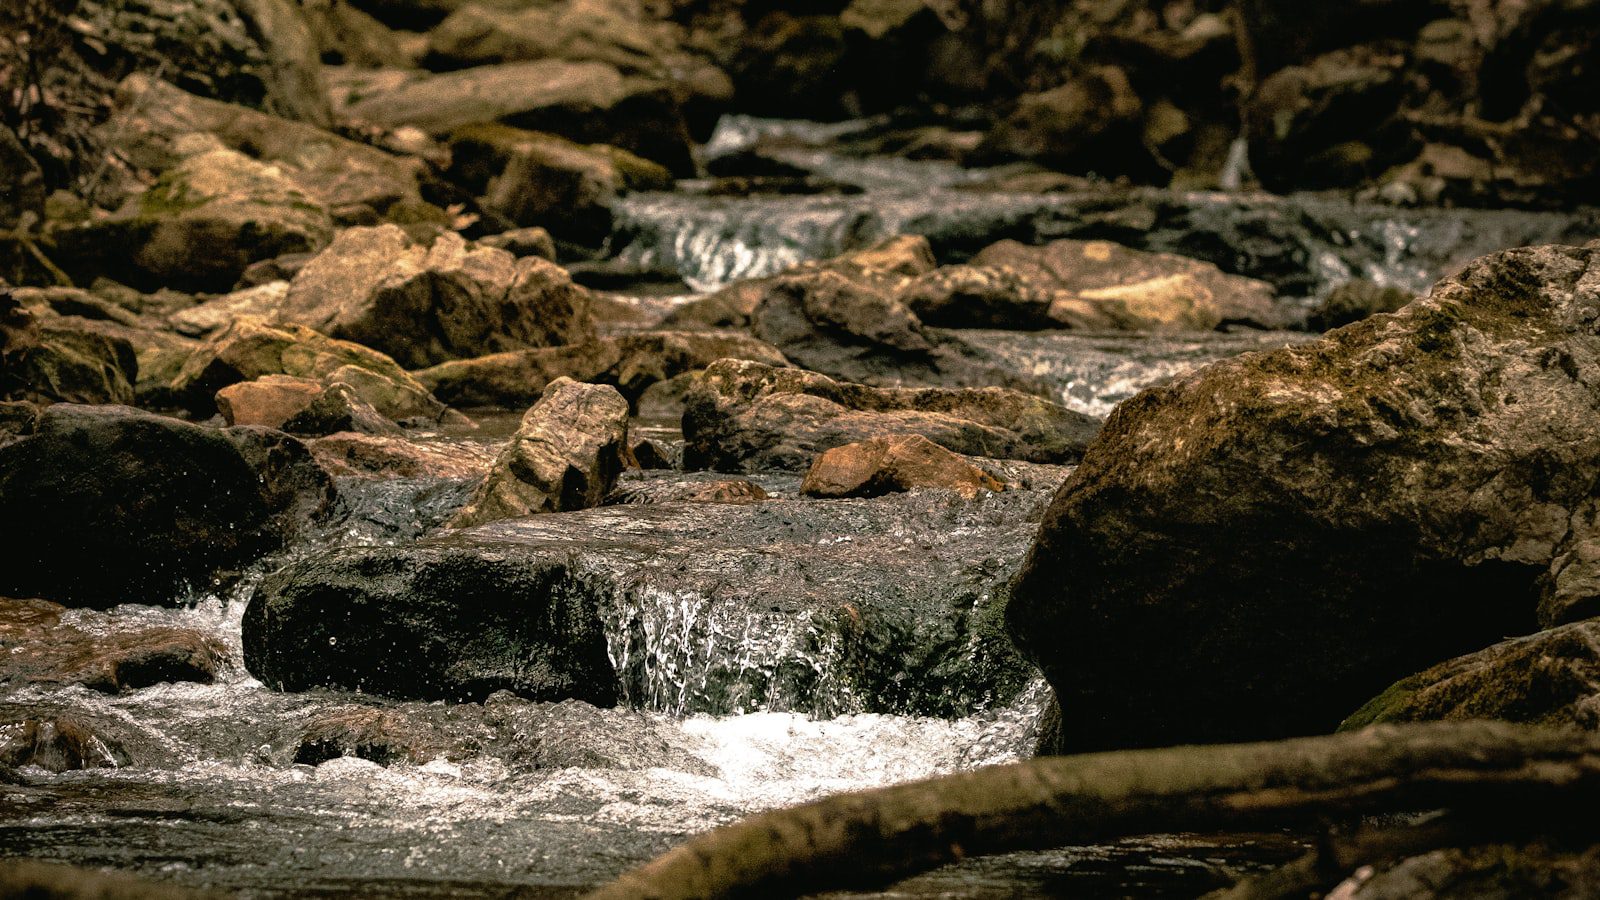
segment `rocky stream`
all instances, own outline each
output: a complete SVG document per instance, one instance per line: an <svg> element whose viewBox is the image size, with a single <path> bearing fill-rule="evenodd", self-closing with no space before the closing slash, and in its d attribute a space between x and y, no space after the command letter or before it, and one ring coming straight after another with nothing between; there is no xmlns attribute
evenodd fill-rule
<svg viewBox="0 0 1600 900"><path fill-rule="evenodd" d="M1296 27L1284 3L725 2L358 0L27 1L0 43L0 571L0 897L580 897L718 825L824 798L1058 754L1325 737L1380 744L1413 723L1486 719L1562 728L1581 761L1600 719L1600 216L1592 166L1600 6L1584 3L1360 3L1372 23ZM984 845L955 814L923 824L938 849L861 897L1579 897L1600 895L1595 833L1561 823L1346 848L1344 824L1371 810L1328 789L1332 812L1235 818L1209 830L1149 812L1121 839ZM1368 822L1434 825L1454 794L1414 797ZM1575 799L1595 792L1588 775L1561 782Z"/></svg>

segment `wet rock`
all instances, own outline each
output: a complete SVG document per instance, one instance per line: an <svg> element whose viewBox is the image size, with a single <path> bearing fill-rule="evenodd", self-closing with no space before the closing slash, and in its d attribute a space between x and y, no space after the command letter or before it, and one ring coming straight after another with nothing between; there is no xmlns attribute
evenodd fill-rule
<svg viewBox="0 0 1600 900"><path fill-rule="evenodd" d="M902 235L888 238L862 249L824 260L803 263L788 270L780 276L739 282L678 308L664 319L663 325L674 327L746 327L751 324L756 311L774 284L783 277L832 272L884 292L896 293L912 279L935 270L937 263L927 239L916 235Z"/></svg>
<svg viewBox="0 0 1600 900"><path fill-rule="evenodd" d="M554 262L558 261L556 248L553 238L547 230L541 227L527 227L512 230L480 239L479 245L505 250L518 257L533 256Z"/></svg>
<svg viewBox="0 0 1600 900"><path fill-rule="evenodd" d="M1219 363L1123 402L1056 500L1007 612L1014 636L1043 669L1061 698L1070 749L1244 740L1323 731L1395 679L1514 634L1594 616L1594 503L1588 475L1600 464L1595 426L1600 409L1589 387L1600 353L1588 325L1600 307L1600 247L1519 249L1486 257L1400 311L1345 327L1317 342Z"/></svg>
<svg viewBox="0 0 1600 900"><path fill-rule="evenodd" d="M217 408L229 425L257 425L301 435L325 435L340 432L352 432L381 435L399 433L399 428L360 397L352 387L340 381L326 382L284 375L269 375L253 381L231 385L217 393Z"/></svg>
<svg viewBox="0 0 1600 900"><path fill-rule="evenodd" d="M649 480L620 485L606 498L605 505L632 505L658 503L689 503L748 504L764 502L769 499L769 494L759 485L745 479L711 478L690 479L680 481Z"/></svg>
<svg viewBox="0 0 1600 900"><path fill-rule="evenodd" d="M1589 730L1600 730L1600 621L1588 620L1502 642L1400 680L1349 717L1340 730L1351 730L1380 722L1412 722L1486 718L1533 724L1571 725Z"/></svg>
<svg viewBox="0 0 1600 900"><path fill-rule="evenodd" d="M647 389L726 358L746 359L774 366L788 365L783 354L767 343L736 333L662 331L624 334L568 346L497 354L473 359L449 362L414 373L420 382L442 400L457 406L496 406L519 408L536 401L550 382L562 376L576 381L612 385L635 407Z"/></svg>
<svg viewBox="0 0 1600 900"><path fill-rule="evenodd" d="M616 682L593 598L572 586L566 560L503 553L487 554L436 546L397 548L357 548L335 551L286 567L265 580L247 608L243 626L245 663L250 672L276 690L340 688L402 699L480 701L501 689L535 700L583 699L606 707L616 702Z"/></svg>
<svg viewBox="0 0 1600 900"><path fill-rule="evenodd" d="M0 862L0 894L44 900L87 900L91 898L123 900L210 900L221 895L191 889L165 881L155 881L124 873L113 873L23 859L11 859Z"/></svg>
<svg viewBox="0 0 1600 900"><path fill-rule="evenodd" d="M100 616L79 616L72 625L61 622L67 608L46 601L0 600L0 680L14 685L34 684L79 685L106 692L130 690L165 682L212 683L223 666L226 650L216 638L192 629L173 627L146 627L129 629Z"/></svg>
<svg viewBox="0 0 1600 900"><path fill-rule="evenodd" d="M1038 397L1004 389L878 388L838 381L799 369L778 369L751 362L725 360L712 365L689 392L683 416L686 467L733 472L808 470L817 455L834 447L891 434L920 434L948 449L965 454L1053 463L1075 461L1099 426L1097 421Z"/></svg>
<svg viewBox="0 0 1600 900"><path fill-rule="evenodd" d="M95 768L116 768L130 763L129 754L113 739L102 738L92 719L71 714L30 717L18 716L13 708L0 712L0 764L13 767L34 766L53 772L74 771Z"/></svg>
<svg viewBox="0 0 1600 900"><path fill-rule="evenodd" d="M882 437L830 449L820 455L807 474L800 491L808 496L822 498L869 497L921 488L947 489L970 500L980 492L1004 490L1005 485L989 473L919 434Z"/></svg>
<svg viewBox="0 0 1600 900"><path fill-rule="evenodd" d="M317 711L295 729L293 763L303 765L316 765L329 760L344 757L360 758L386 766L401 762L422 763L440 754L447 745L439 734L399 712L359 706L342 706Z"/></svg>
<svg viewBox="0 0 1600 900"><path fill-rule="evenodd" d="M974 256L972 266L998 269L1034 289L1018 303L1048 301L1043 317L1068 327L1121 330L1208 330L1224 323L1244 323L1276 328L1284 318L1275 308L1273 287L1261 281L1224 273L1212 264L1172 254L1137 251L1109 241L1058 240L1036 248L1004 240ZM960 317L960 310L947 302L939 305L942 319Z"/></svg>
<svg viewBox="0 0 1600 900"><path fill-rule="evenodd" d="M333 237L332 222L325 207L282 170L220 146L214 139L194 138L178 149L187 158L165 172L152 188L133 198L113 215L57 234L64 265L97 274L105 273L128 283L193 290L227 291L251 263L285 254L319 249Z"/></svg>
<svg viewBox="0 0 1600 900"><path fill-rule="evenodd" d="M338 477L457 479L479 480L486 477L496 454L485 445L465 442L419 442L397 437L352 433L339 433L308 441L307 445L318 463L331 474Z"/></svg>
<svg viewBox="0 0 1600 900"><path fill-rule="evenodd" d="M273 577L253 602L245 624L247 663L268 684L334 683L392 695L394 683L409 684L418 665L482 671L501 657L510 623L551 637L597 614L596 666L617 660L608 684L629 705L675 715L791 710L824 717L863 712L958 716L1008 701L1030 677L999 630L998 609L1047 494L1012 490L968 502L936 491L863 500L770 500L758 504L649 503L512 519L433 538L409 547L352 549L323 554ZM546 614L537 606L548 601L571 611Z"/></svg>
<svg viewBox="0 0 1600 900"><path fill-rule="evenodd" d="M108 606L121 603L165 605L183 601L187 587L204 587L275 549L306 523L284 513L300 507L302 492L285 487L316 483L318 491L308 505L325 513L332 489L318 469L293 464L292 455L247 453L228 433L126 408L58 404L42 411L31 434L0 449L0 518L4 544L15 564L0 570L0 590L12 596L39 597L77 606Z"/></svg>
<svg viewBox="0 0 1600 900"><path fill-rule="evenodd" d="M1078 75L1059 88L1020 97L1015 111L990 132L979 152L982 157L1034 159L1068 171L1128 172L1128 159L1148 156L1141 139L1144 105L1121 68L1100 65Z"/></svg>
<svg viewBox="0 0 1600 900"><path fill-rule="evenodd" d="M587 508L601 504L625 466L628 449L628 404L614 388L558 378L546 388L540 400L525 414L517 434L495 460L489 475L463 510L451 521L451 527L469 527L503 518Z"/></svg>
<svg viewBox="0 0 1600 900"><path fill-rule="evenodd" d="M581 143L615 145L667 167L674 174L693 175L692 144L680 105L669 89L627 77L607 63L546 60L480 66L462 71L412 77L394 87L371 92L347 108L349 117L385 127L412 125L441 136L464 126L497 122L537 131L551 132Z"/></svg>
<svg viewBox="0 0 1600 900"><path fill-rule="evenodd" d="M421 203L419 180L426 168L422 160L397 156L362 143L342 138L319 128L238 106L199 97L147 76L130 75L117 89L117 113L102 127L101 136L138 167L164 172L182 160L175 146L181 136L198 132L212 135L227 147L282 169L298 185L328 210L364 204L383 214L397 205Z"/></svg>
<svg viewBox="0 0 1600 900"><path fill-rule="evenodd" d="M24 306L16 292L0 286L0 399L44 402L125 403L133 401L138 362L130 343L98 333L90 323L75 317L61 317Z"/></svg>
<svg viewBox="0 0 1600 900"><path fill-rule="evenodd" d="M574 285L562 269L540 258L516 258L504 251L470 245L454 233L441 234L430 247L413 243L397 225L348 229L297 274L274 318L277 322L304 325L339 339L351 340L384 352L411 369L501 351L570 343L587 339L593 332L587 291Z"/></svg>
<svg viewBox="0 0 1600 900"><path fill-rule="evenodd" d="M457 129L451 134L451 179L480 196L484 205L519 224L547 226L570 240L598 244L610 234L612 222L611 206L620 195L634 191L671 189L672 175L660 166L619 148L602 145L584 145L553 135L495 124L479 124Z"/></svg>
<svg viewBox="0 0 1600 900"><path fill-rule="evenodd" d="M1312 330L1325 331L1358 321L1375 314L1395 312L1416 298L1414 294L1396 287L1383 287L1369 281L1358 280L1344 283L1329 293L1308 316L1307 324Z"/></svg>
<svg viewBox="0 0 1600 900"><path fill-rule="evenodd" d="M285 375L327 382L344 381L384 416L397 421L415 418L440 420L446 408L391 358L360 344L331 339L307 327L290 324L276 325L246 315L206 343L187 360L172 384L173 393L190 409L201 414L215 409L215 395L225 387L271 375Z"/></svg>
<svg viewBox="0 0 1600 900"><path fill-rule="evenodd" d="M27 153L10 128L0 125L0 199L0 228L15 228L29 216L36 224L43 221L45 202L44 177L36 161Z"/></svg>

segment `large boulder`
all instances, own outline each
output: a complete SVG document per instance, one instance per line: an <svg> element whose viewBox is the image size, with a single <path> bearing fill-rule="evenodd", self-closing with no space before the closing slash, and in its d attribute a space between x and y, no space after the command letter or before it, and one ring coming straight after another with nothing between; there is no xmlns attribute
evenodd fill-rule
<svg viewBox="0 0 1600 900"><path fill-rule="evenodd" d="M112 215L58 233L64 265L89 273L107 273L129 283L212 291L228 291L251 263L285 254L318 250L333 237L333 224L327 208L279 168L222 147L215 139L194 136L179 147L187 158L165 172L153 187L134 197Z"/></svg>
<svg viewBox="0 0 1600 900"><path fill-rule="evenodd" d="M244 621L245 663L267 685L292 690L331 685L385 696L476 700L500 688L545 700L567 695L606 704L611 698L668 715L798 712L820 717L867 713L960 717L1010 702L1033 675L1015 656L999 627L999 608L1053 482L1046 489L989 494L970 502L936 491L863 500L770 500L760 503L653 502L510 519L396 548L360 548L323 553L269 578L252 601ZM909 566L906 547L918 548Z"/></svg>
<svg viewBox="0 0 1600 900"><path fill-rule="evenodd" d="M250 672L269 686L283 691L334 688L416 700L481 701L503 689L534 700L551 701L576 698L607 707L616 703L616 680L595 604L588 594L567 588L572 578L568 561L560 557L481 553L441 546L344 549L295 563L267 578L250 602L243 623L244 661Z"/></svg>
<svg viewBox="0 0 1600 900"><path fill-rule="evenodd" d="M44 598L71 605L103 607L123 603L168 604L184 602L190 589L201 588L277 548L307 524L306 518L326 512L334 496L331 484L299 443L243 430L223 431L117 406L96 407L59 404L42 410L28 435L0 448L0 543L14 562L0 570L0 594Z"/></svg>
<svg viewBox="0 0 1600 900"><path fill-rule="evenodd" d="M496 458L488 476L450 525L464 527L516 516L581 509L600 505L614 486L628 456L628 404L614 388L604 385L589 385L559 377L546 388L540 400L524 416L518 432Z"/></svg>
<svg viewBox="0 0 1600 900"><path fill-rule="evenodd" d="M882 388L837 381L816 373L736 360L722 360L709 367L688 393L683 421L686 468L735 472L808 470L819 453L840 446L890 434L919 434L948 449L970 455L1051 463L1074 462L1099 427L1098 421L1039 397L1006 389Z"/></svg>
<svg viewBox="0 0 1600 900"><path fill-rule="evenodd" d="M172 395L189 410L204 415L216 409L216 392L233 385L279 374L329 383L341 381L352 386L363 399L383 415L397 421L417 418L438 421L446 414L446 407L392 359L377 351L355 343L332 339L304 326L271 324L259 318L244 316L194 351L182 366L171 385Z"/></svg>
<svg viewBox="0 0 1600 900"><path fill-rule="evenodd" d="M1594 480L1600 470L1600 347L1592 324L1600 313L1600 246L1517 249L1483 258L1397 313L1372 317L1306 345L1224 361L1138 395L1118 408L1056 499L1007 611L1014 637L1040 665L1061 699L1066 745L1075 750L1266 738L1328 731L1353 709L1399 677L1514 634L1593 616L1600 605Z"/></svg>
<svg viewBox="0 0 1600 900"><path fill-rule="evenodd" d="M470 245L453 232L439 235L430 247L416 244L396 225L347 229L324 251L300 270L275 315L276 322L307 326L335 338L354 341L384 352L406 367L415 368L502 351L573 343L593 336L589 294L555 264L534 257L516 258L506 251Z"/></svg>
<svg viewBox="0 0 1600 900"><path fill-rule="evenodd" d="M614 386L635 409L646 389L706 367L723 358L745 359L773 366L788 365L784 355L772 346L749 336L730 332L653 331L603 337L587 343L534 350L514 351L466 360L452 361L414 373L418 380L443 401L458 406L497 406L520 408L535 402L549 383L559 377Z"/></svg>

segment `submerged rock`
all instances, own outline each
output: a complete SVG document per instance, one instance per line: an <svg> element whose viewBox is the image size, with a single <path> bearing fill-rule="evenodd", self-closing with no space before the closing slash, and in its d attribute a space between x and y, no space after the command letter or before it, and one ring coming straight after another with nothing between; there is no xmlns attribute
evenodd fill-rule
<svg viewBox="0 0 1600 900"><path fill-rule="evenodd" d="M297 274L275 316L277 322L307 326L334 337L354 341L384 352L403 365L415 368L501 351L571 343L592 337L589 292L573 284L564 270L547 261L531 257L516 258L506 251L470 245L453 232L440 235L430 247L414 244L397 225L348 229Z"/></svg>
<svg viewBox="0 0 1600 900"><path fill-rule="evenodd" d="M478 553L436 545L395 548L360 547L329 552L286 567L265 580L247 607L243 627L245 663L251 673L279 691L324 687L354 690L402 699L480 701L503 689L534 700L583 699L606 707L616 702L616 682L593 598L570 585L570 565L565 559L502 553Z"/></svg>
<svg viewBox="0 0 1600 900"><path fill-rule="evenodd" d="M613 487L627 460L629 408L622 396L610 386L584 384L560 377L546 388L540 401L524 415L519 431L497 457L488 475L466 506L451 522L451 527L466 527L509 517L581 509L600 505Z"/></svg>
<svg viewBox="0 0 1600 900"><path fill-rule="evenodd" d="M12 684L75 684L107 692L125 691L165 682L213 682L224 664L226 650L215 637L184 627L109 628L104 620L78 618L72 625L61 621L67 608L46 601L0 600L0 681Z"/></svg>
<svg viewBox="0 0 1600 900"><path fill-rule="evenodd" d="M919 434L882 437L830 449L819 456L806 476L800 491L808 496L823 498L868 497L920 488L937 488L950 490L970 500L980 492L1004 490L1005 485L986 471Z"/></svg>
<svg viewBox="0 0 1600 900"><path fill-rule="evenodd" d="M332 500L332 486L301 445L288 438L268 443L247 432L235 434L117 406L94 407L59 404L43 410L29 434L0 449L0 541L16 564L0 567L0 592L13 596L39 597L77 606L108 606L123 603L167 605L184 601L186 589L205 586L278 547L306 524L302 515L325 512Z"/></svg>
<svg viewBox="0 0 1600 900"><path fill-rule="evenodd" d="M1041 398L1006 389L878 388L838 381L799 369L779 369L751 362L725 360L711 365L688 393L683 422L686 468L735 472L768 471L805 472L818 454L831 448L890 434L920 434L948 449L970 455L1053 463L1073 462L1100 426L1096 420Z"/></svg>
<svg viewBox="0 0 1600 900"><path fill-rule="evenodd" d="M1595 615L1596 511L1592 482L1600 467L1600 402L1590 384L1600 377L1600 349L1591 324L1600 314L1600 246L1519 249L1486 257L1398 312L1346 327L1317 342L1222 362L1137 396L1118 407L1051 509L1007 613L1013 635L1043 669L1062 700L1067 746L1074 750L1254 739L1328 731L1352 709L1400 676L1512 635Z"/></svg>

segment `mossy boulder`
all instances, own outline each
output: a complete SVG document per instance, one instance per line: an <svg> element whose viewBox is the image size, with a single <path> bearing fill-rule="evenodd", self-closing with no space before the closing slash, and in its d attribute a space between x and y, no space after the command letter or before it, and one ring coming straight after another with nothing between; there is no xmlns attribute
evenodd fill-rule
<svg viewBox="0 0 1600 900"><path fill-rule="evenodd" d="M1326 731L1393 680L1503 638L1596 615L1600 550L1594 485L1600 469L1600 342L1600 246L1523 248L1485 257L1398 312L1356 323L1311 344L1221 362L1131 398L1116 410L1054 502L1007 610L1012 634L1043 670L1061 699L1068 750L1260 739Z"/></svg>
<svg viewBox="0 0 1600 900"><path fill-rule="evenodd" d="M1345 720L1340 730L1355 730L1375 723L1436 721L1486 718L1530 724L1578 726L1589 730L1600 729L1600 621L1592 619L1505 641L1398 681Z"/></svg>
<svg viewBox="0 0 1600 900"><path fill-rule="evenodd" d="M220 146L212 139L196 139L189 148L198 150L162 175L150 189L134 197L110 217L68 229L57 236L67 266L86 274L109 274L127 283L210 291L228 291L250 264L284 254L317 250L333 238L333 223L327 208L282 170Z"/></svg>

